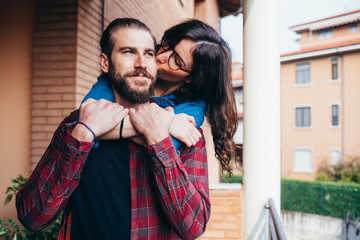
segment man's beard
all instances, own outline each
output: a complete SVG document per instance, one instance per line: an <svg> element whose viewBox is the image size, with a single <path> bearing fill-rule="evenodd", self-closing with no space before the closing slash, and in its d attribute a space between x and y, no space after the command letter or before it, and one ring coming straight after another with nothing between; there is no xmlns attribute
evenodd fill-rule
<svg viewBox="0 0 360 240"><path fill-rule="evenodd" d="M123 75L117 74L114 66L110 60L109 67L109 79L113 87L119 96L124 99L131 103L136 104L140 104L145 103L150 101L150 97L153 96L154 92L155 80L155 76L151 75L147 70L141 69L137 69L131 72L127 72ZM135 76L139 76L141 74L150 79L151 83L148 89L143 91L132 90L127 80L127 78ZM140 81L137 85L141 85Z"/></svg>

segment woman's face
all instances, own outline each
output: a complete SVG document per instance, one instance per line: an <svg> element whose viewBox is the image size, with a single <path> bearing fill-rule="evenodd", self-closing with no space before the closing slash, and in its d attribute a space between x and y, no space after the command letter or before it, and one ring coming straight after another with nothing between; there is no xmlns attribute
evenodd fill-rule
<svg viewBox="0 0 360 240"><path fill-rule="evenodd" d="M164 46L160 48L156 57L156 60L158 72L158 77L164 81L173 82L177 82L182 84L186 81L191 81L188 78L192 69L193 63L193 59L192 52L194 48L195 44L192 40L184 39L177 44L173 49L168 49Z"/></svg>

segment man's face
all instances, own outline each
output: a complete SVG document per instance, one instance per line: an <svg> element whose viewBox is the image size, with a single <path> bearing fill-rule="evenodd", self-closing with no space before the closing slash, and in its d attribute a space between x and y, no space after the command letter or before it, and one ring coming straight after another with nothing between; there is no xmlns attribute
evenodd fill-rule
<svg viewBox="0 0 360 240"><path fill-rule="evenodd" d="M149 33L143 30L130 28L121 28L112 33L112 37L115 43L109 62L108 75L115 90L119 95L121 97L132 103L138 104L148 102L154 91L154 85L156 77L156 67L154 43Z"/></svg>

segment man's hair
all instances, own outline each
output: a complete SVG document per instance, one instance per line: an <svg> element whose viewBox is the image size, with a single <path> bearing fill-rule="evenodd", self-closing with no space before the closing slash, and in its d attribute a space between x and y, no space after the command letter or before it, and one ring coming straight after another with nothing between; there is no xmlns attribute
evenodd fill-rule
<svg viewBox="0 0 360 240"><path fill-rule="evenodd" d="M117 18L110 23L104 31L101 38L100 42L101 52L105 54L106 54L110 59L112 51L115 44L112 34L119 29L124 28L130 28L143 30L149 33L149 34L152 38L154 43L154 50L156 46L156 40L150 29L142 22L136 19L132 18Z"/></svg>

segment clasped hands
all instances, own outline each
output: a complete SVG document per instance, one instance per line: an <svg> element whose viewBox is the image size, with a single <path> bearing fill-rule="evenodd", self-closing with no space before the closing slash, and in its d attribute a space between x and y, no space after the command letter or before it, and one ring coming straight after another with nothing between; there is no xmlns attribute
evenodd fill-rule
<svg viewBox="0 0 360 240"><path fill-rule="evenodd" d="M154 144L162 140L170 135L185 143L189 147L196 144L201 136L200 132L195 128L196 123L193 117L183 113L179 114L174 114L173 108L169 107L164 109L153 103L148 103L140 105L136 108L127 109L117 103L113 103L103 99L97 100L87 99L80 107L79 121L84 122L95 134L100 140L104 134L105 135L117 128L123 119L128 115L133 126L141 135L143 135L147 144ZM81 124L77 124L71 134L80 141L93 141L93 134Z"/></svg>

